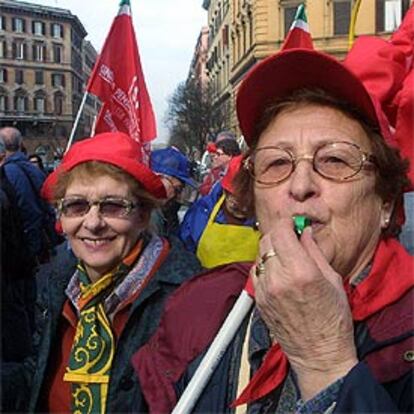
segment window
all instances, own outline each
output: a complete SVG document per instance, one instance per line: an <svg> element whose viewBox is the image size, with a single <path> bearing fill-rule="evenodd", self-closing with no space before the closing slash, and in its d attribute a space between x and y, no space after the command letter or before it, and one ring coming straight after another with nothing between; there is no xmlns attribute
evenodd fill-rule
<svg viewBox="0 0 414 414"><path fill-rule="evenodd" d="M62 47L63 46L54 44L53 47L53 62L57 63L61 63L62 61Z"/></svg>
<svg viewBox="0 0 414 414"><path fill-rule="evenodd" d="M26 59L26 52L27 48L26 44L22 41L18 41L15 41L12 46L13 58L15 59L22 60Z"/></svg>
<svg viewBox="0 0 414 414"><path fill-rule="evenodd" d="M41 70L37 71L35 71L35 84L38 85L43 85L44 83L44 72Z"/></svg>
<svg viewBox="0 0 414 414"><path fill-rule="evenodd" d="M34 99L34 110L38 113L42 113L42 115L45 111L45 97L43 96L36 96Z"/></svg>
<svg viewBox="0 0 414 414"><path fill-rule="evenodd" d="M15 83L20 85L24 83L24 73L22 69L16 69L15 72Z"/></svg>
<svg viewBox="0 0 414 414"><path fill-rule="evenodd" d="M400 24L404 15L407 11L410 6L410 0L376 0L376 30L379 32L384 32L382 31L390 32L394 31Z"/></svg>
<svg viewBox="0 0 414 414"><path fill-rule="evenodd" d="M64 87L65 85L65 78L63 74L58 73L54 73L53 75L52 73L52 86L55 87Z"/></svg>
<svg viewBox="0 0 414 414"><path fill-rule="evenodd" d="M25 20L21 18L13 18L12 23L12 30L17 33L23 33L26 31L25 28Z"/></svg>
<svg viewBox="0 0 414 414"><path fill-rule="evenodd" d="M8 74L7 69L0 69L0 83L7 83L7 76Z"/></svg>
<svg viewBox="0 0 414 414"><path fill-rule="evenodd" d="M334 20L334 35L343 35L348 34L351 14L351 0L334 0L333 6Z"/></svg>
<svg viewBox="0 0 414 414"><path fill-rule="evenodd" d="M63 113L63 95L60 93L55 93L54 96L54 110L55 114L60 115L64 114Z"/></svg>
<svg viewBox="0 0 414 414"><path fill-rule="evenodd" d="M14 98L14 106L16 111L22 113L23 113L26 111L27 107L27 98L24 93L24 92L19 91Z"/></svg>
<svg viewBox="0 0 414 414"><path fill-rule="evenodd" d="M0 42L0 58L6 58L7 56L7 44L5 40L1 39Z"/></svg>
<svg viewBox="0 0 414 414"><path fill-rule="evenodd" d="M46 48L44 44L42 43L36 43L32 46L33 56L33 60L39 62L43 62L45 59L45 54Z"/></svg>
<svg viewBox="0 0 414 414"><path fill-rule="evenodd" d="M63 38L63 26L59 24L55 23L54 22L51 26L51 33L52 37L57 38Z"/></svg>
<svg viewBox="0 0 414 414"><path fill-rule="evenodd" d="M0 94L0 112L6 112L7 110L7 96Z"/></svg>
<svg viewBox="0 0 414 414"><path fill-rule="evenodd" d="M0 30L6 30L6 20L5 16L0 16Z"/></svg>
<svg viewBox="0 0 414 414"><path fill-rule="evenodd" d="M43 22L39 21L33 21L32 24L32 33L35 35L41 36L45 35L45 25Z"/></svg>

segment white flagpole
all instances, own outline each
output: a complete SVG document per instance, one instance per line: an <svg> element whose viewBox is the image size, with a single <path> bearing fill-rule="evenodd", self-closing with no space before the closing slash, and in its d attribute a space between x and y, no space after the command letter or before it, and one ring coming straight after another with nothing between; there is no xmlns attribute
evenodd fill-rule
<svg viewBox="0 0 414 414"><path fill-rule="evenodd" d="M189 414L193 408L206 385L217 366L240 325L252 307L254 302L253 298L244 290L243 290L210 346L208 350L172 412L171 414Z"/></svg>
<svg viewBox="0 0 414 414"><path fill-rule="evenodd" d="M80 118L81 114L83 110L84 105L85 105L88 94L88 93L89 92L85 91L75 119L75 121L72 128L68 143L65 150L65 154L68 151L72 143Z"/></svg>

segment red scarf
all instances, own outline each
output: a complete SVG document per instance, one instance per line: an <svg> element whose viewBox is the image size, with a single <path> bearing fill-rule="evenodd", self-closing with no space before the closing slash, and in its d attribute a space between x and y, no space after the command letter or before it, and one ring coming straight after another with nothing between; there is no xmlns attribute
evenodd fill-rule
<svg viewBox="0 0 414 414"><path fill-rule="evenodd" d="M389 239L380 242L374 257L373 264L368 276L354 288L347 282L345 286L354 321L362 321L385 307L397 301L414 285L413 270L414 260L400 244L396 239ZM279 386L285 380L288 370L288 361L279 344L275 344L268 351L262 364L240 396L232 403L232 407L254 401L263 397ZM250 278L245 288L249 293L253 291Z"/></svg>

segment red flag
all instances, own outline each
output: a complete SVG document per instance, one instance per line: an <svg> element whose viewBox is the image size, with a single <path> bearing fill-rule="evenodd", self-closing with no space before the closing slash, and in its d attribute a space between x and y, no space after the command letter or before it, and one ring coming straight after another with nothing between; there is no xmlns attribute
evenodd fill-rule
<svg viewBox="0 0 414 414"><path fill-rule="evenodd" d="M294 20L286 37L282 46L281 50L289 49L294 48L302 48L313 49L313 44L311 36L309 30L305 8L304 4L300 4L297 9L296 14Z"/></svg>
<svg viewBox="0 0 414 414"><path fill-rule="evenodd" d="M118 131L125 132L135 140L142 144L143 148L148 147L148 142L156 137L156 127L155 118L143 75L136 38L132 22L130 0L122 0L118 14L114 20L99 57L94 67L87 87L87 91L99 97L103 103L95 127L95 133L111 131Z"/></svg>

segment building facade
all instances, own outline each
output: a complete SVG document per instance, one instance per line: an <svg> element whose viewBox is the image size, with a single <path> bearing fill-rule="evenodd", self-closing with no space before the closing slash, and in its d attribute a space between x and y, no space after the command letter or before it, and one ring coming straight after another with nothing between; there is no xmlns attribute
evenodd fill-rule
<svg viewBox="0 0 414 414"><path fill-rule="evenodd" d="M198 38L196 44L194 51L193 57L190 65L189 76L191 78L196 79L197 83L203 88L207 86L208 80L206 68L207 61L208 45L208 34L209 32L208 27L202 27Z"/></svg>
<svg viewBox="0 0 414 414"><path fill-rule="evenodd" d="M68 10L52 7L48 7L15 0L2 0L0 4L0 126L11 125L17 127L23 134L28 152L36 152L51 157L63 151L83 95L85 79L85 60L91 61L97 56L91 50L91 45L87 46L85 59L84 39L87 33L79 19ZM80 124L77 136L83 136L85 125Z"/></svg>
<svg viewBox="0 0 414 414"><path fill-rule="evenodd" d="M308 0L304 1L292 0L204 0L203 7L208 11L209 38L207 71L209 79L215 90L216 105L223 106L223 111L230 112L227 128L239 133L235 109L235 97L240 83L250 68L258 62L279 50L294 18L298 4L304 3L315 48L339 57L344 56L348 49L348 36L353 0ZM410 0L362 0L360 7L354 35L373 34L386 38L396 28L410 5Z"/></svg>

